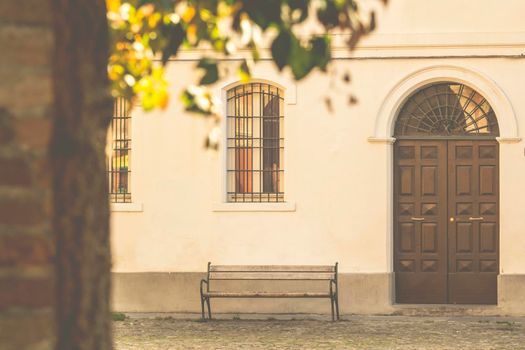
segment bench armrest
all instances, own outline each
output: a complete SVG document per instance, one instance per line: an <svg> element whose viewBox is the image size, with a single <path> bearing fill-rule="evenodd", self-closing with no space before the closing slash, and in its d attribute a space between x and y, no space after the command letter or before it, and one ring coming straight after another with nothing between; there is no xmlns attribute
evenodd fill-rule
<svg viewBox="0 0 525 350"><path fill-rule="evenodd" d="M200 292L202 297L204 291L203 289L203 285L205 282L206 286L206 291L209 291L209 282L207 280L203 279L200 282Z"/></svg>
<svg viewBox="0 0 525 350"><path fill-rule="evenodd" d="M335 279L331 279L333 280L330 280L330 294L333 295L337 295L338 291L338 285L336 280Z"/></svg>

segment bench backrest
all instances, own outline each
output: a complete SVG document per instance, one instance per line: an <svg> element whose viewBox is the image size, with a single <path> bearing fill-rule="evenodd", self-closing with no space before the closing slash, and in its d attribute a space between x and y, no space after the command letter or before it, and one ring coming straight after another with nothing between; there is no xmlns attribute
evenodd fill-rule
<svg viewBox="0 0 525 350"><path fill-rule="evenodd" d="M208 280L337 280L337 263L334 265L213 265L209 262L208 267Z"/></svg>

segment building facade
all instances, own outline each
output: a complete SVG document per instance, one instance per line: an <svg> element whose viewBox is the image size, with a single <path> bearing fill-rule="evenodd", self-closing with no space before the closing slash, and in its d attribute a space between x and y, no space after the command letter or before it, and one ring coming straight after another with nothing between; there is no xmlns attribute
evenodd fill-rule
<svg viewBox="0 0 525 350"><path fill-rule="evenodd" d="M275 68L266 51L253 71L254 81L243 85L233 75L216 84L215 91L223 100L224 116L221 121L220 149L216 152L204 149L204 140L213 125L212 121L186 114L176 99L182 88L195 81L194 64L203 52L182 52L167 68L174 98L167 110L150 113L120 111L119 148L110 164L112 183L112 236L114 267L114 309L121 311L200 312L199 281L205 276L207 262L227 264L339 264L341 313L384 314L395 313L404 305L475 305L482 314L525 315L525 147L522 139L525 122L525 24L521 18L525 5L521 0L503 2L458 0L426 1L395 0L379 11L377 31L365 39L352 54L344 47L335 47L329 74L315 72L299 83ZM327 301L297 300L222 300L214 302L217 312L329 312ZM239 63L233 58L223 64L233 68Z"/></svg>

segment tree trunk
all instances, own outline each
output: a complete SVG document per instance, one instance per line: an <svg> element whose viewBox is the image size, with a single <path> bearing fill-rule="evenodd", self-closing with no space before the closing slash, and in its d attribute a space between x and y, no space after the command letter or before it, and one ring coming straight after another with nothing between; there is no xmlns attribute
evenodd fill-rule
<svg viewBox="0 0 525 350"><path fill-rule="evenodd" d="M0 350L50 349L54 347L55 302L54 291L54 237L52 233L52 214L51 203L52 193L48 152L52 123L51 109L53 104L51 59L54 42L49 2L40 0L19 0L15 1L0 1L0 138Z"/></svg>
<svg viewBox="0 0 525 350"><path fill-rule="evenodd" d="M107 129L112 111L112 101L108 94L107 70L108 40L105 0L18 0L0 2L0 43L2 50L0 57L0 177L0 346L1 350L46 349L77 349L102 350L111 349L111 322L109 305L110 273L109 221L104 150Z"/></svg>
<svg viewBox="0 0 525 350"><path fill-rule="evenodd" d="M108 35L105 0L50 0L53 17L55 41L53 81L55 98L54 121L51 150L51 159L53 175L54 211L53 225L56 236L57 349L64 350L89 349L106 350L112 347L110 307L110 272L109 211L107 179L105 175L105 150L106 134L112 112L112 101L109 95L107 75Z"/></svg>

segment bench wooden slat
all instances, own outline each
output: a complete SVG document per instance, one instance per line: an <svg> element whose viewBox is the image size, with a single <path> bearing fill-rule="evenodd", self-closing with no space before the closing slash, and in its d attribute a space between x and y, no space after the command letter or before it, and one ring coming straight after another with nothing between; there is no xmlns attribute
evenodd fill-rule
<svg viewBox="0 0 525 350"><path fill-rule="evenodd" d="M214 292L213 291L209 292L203 293L204 296L226 298L249 298L254 297L277 298L325 298L330 297L330 294L326 292Z"/></svg>
<svg viewBox="0 0 525 350"><path fill-rule="evenodd" d="M329 280L334 279L336 273L324 272L313 272L315 273L307 272L210 272L209 277L210 280Z"/></svg>
<svg viewBox="0 0 525 350"><path fill-rule="evenodd" d="M210 265L210 272L335 272L335 266L319 265Z"/></svg>

